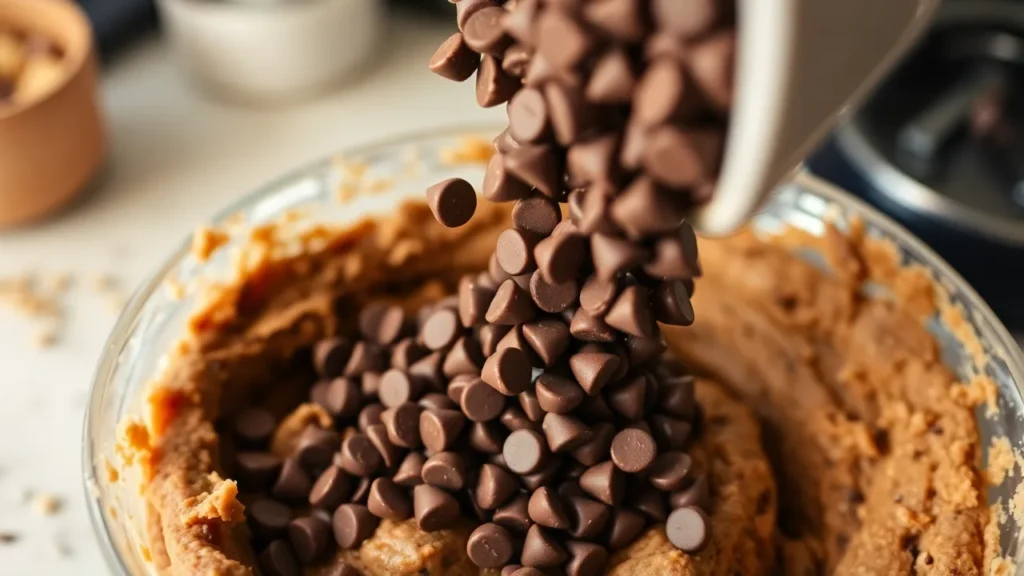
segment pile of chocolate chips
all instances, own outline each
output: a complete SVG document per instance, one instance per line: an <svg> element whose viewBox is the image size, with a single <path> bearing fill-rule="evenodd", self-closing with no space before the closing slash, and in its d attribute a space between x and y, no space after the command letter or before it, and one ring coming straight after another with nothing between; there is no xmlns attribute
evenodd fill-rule
<svg viewBox="0 0 1024 576"><path fill-rule="evenodd" d="M514 202L511 227L500 235L487 271L460 279L457 294L408 315L399 305L378 302L360 311L358 339L334 338L317 344L313 357L320 378L309 397L335 417L335 431L310 424L283 463L265 450L276 422L265 413L250 410L238 417L239 437L264 435L237 459L242 490L262 495L247 510L262 569L269 574L297 574L299 562L315 565L336 549L355 549L375 532L380 519L414 520L424 532L475 524L467 545L468 557L481 568L502 569L502 576L593 575L604 573L610 552L630 545L648 525L664 523L669 540L683 551L698 552L710 539L708 477L686 452L700 432L702 418L691 377L666 352L658 324L691 325L693 280L700 272L695 235L683 216L709 195L717 176L730 103L735 30L732 4L726 0L458 0L459 29L430 60L433 71L461 82L476 73L478 101L485 107L508 102L509 126L495 141L496 153L488 167L482 194L493 202ZM452 178L427 189L427 202L442 225L454 227L469 221L477 205L472 185ZM569 204L565 220L559 203Z"/></svg>

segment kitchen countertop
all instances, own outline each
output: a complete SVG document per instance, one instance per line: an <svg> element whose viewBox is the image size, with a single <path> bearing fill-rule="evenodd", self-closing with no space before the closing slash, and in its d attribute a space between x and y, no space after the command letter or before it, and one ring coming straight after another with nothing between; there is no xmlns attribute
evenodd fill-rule
<svg viewBox="0 0 1024 576"><path fill-rule="evenodd" d="M173 65L169 48L155 37L121 56L105 71L103 86L111 144L109 167L88 197L55 219L34 227L0 234L0 279L31 272L43 278L69 272L74 284L62 301L66 320L54 346L36 350L32 342L36 327L0 304L0 485L0 533L17 535L17 542L0 544L0 574L102 574L107 572L85 511L80 471L82 416L95 363L116 316L114 302L126 295L205 219L245 193L290 169L349 146L408 132L458 124L496 123L504 117L504 107L481 111L475 103L472 87L440 79L426 70L427 59L449 30L439 22L420 22L409 15L392 23L379 58L361 75L332 94L287 108L254 108L213 101L185 81ZM63 503L59 511L49 516L33 512L30 494L51 494ZM115 288L100 291L92 285L106 275L116 280Z"/></svg>

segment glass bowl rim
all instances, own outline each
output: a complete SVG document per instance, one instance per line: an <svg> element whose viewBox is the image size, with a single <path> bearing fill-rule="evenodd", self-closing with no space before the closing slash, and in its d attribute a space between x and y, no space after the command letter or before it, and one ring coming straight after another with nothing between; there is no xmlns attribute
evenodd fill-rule
<svg viewBox="0 0 1024 576"><path fill-rule="evenodd" d="M100 473L90 436L93 408L103 397L119 358L137 323L144 307L158 290L167 276L190 254L191 238L191 233L134 291L108 335L92 378L83 420L82 451L83 487L89 519L107 564L116 574L129 575L120 553L115 546L106 517L94 492ZM1007 367L1018 390L1024 395L1024 352L992 310L968 282L930 247L888 216L837 186L800 168L790 181L779 186L776 190L794 186L841 208L844 214L860 216L866 225L880 230L917 254L952 286L980 320L977 335L981 341L996 344L1007 356ZM207 222L218 223L274 194L285 185L331 164L333 158L368 156L390 149L438 138L457 138L469 135L500 132L501 126L494 124L471 124L434 128L402 133L349 146L290 170L245 194L212 216Z"/></svg>

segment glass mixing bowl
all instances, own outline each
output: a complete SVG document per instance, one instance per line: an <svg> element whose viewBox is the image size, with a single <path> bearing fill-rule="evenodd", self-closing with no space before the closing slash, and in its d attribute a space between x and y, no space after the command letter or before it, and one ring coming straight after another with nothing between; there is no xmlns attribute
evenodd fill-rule
<svg viewBox="0 0 1024 576"><path fill-rule="evenodd" d="M107 465L113 461L119 421L142 412L145 386L159 370L165 354L183 333L184 325L195 304L194 298L174 299L162 286L166 279L175 278L179 283L225 274L232 265L224 249L203 264L193 259L186 242L134 294L115 326L105 348L94 379L84 424L83 471L89 512L106 559L114 573L126 575L151 574L143 545L144 504L138 493L137 478L130 477L109 483ZM428 185L456 175L480 183L484 169L482 162L458 161L459 151L472 153L473 134L489 139L497 130L458 130L447 132L416 135L351 151L304 167L250 194L214 218L211 224L228 226L241 214L249 224L271 223L293 208L303 210L312 221L345 224L370 214L389 212L402 198L419 197ZM769 236L791 226L817 236L824 234L827 221L844 231L856 217L864 222L867 234L890 240L900 251L904 264L924 266L963 310L966 322L974 330L984 349L985 363L981 368L998 386L998 413L988 418L980 408L977 415L987 459L992 437L1007 436L1017 448L1024 431L1024 354L976 292L934 252L888 218L840 190L810 176L801 175L778 191L752 222L757 232ZM945 362L966 382L976 368L969 350L938 315L927 324L943 350ZM352 162L367 168L363 178L380 184L381 193L338 202L338 190L351 175ZM1001 526L1002 553L1024 565L1023 531L1011 518ZM1023 477L1020 473L988 491L989 502L1009 502Z"/></svg>

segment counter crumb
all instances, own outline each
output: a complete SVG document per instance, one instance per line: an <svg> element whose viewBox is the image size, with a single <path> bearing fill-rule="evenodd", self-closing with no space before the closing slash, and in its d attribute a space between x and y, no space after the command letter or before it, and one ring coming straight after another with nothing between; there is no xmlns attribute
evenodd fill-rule
<svg viewBox="0 0 1024 576"><path fill-rule="evenodd" d="M51 516L57 514L60 510L62 506L62 502L59 497L49 493L41 492L33 495L31 501L31 506L33 513L39 516Z"/></svg>
<svg viewBox="0 0 1024 576"><path fill-rule="evenodd" d="M998 485L1002 484L1006 477L1014 475L1016 458L1008 437L997 437L992 440L988 455L988 466L986 472L986 478L990 485Z"/></svg>

